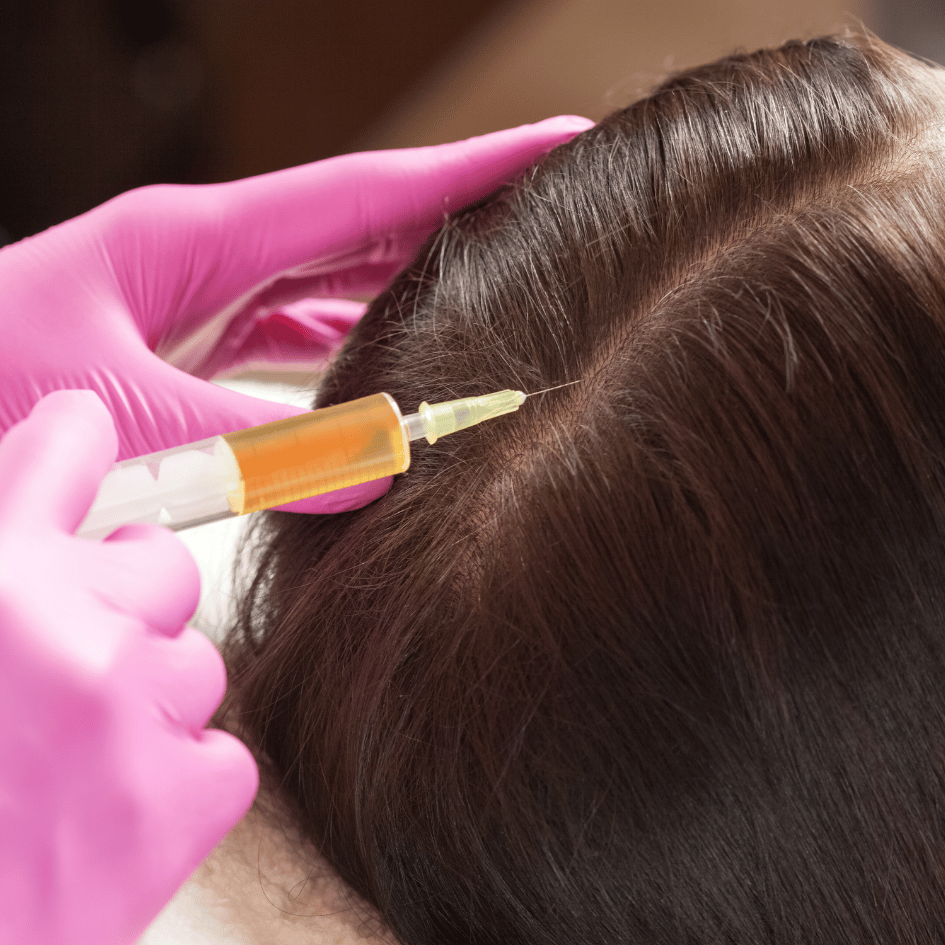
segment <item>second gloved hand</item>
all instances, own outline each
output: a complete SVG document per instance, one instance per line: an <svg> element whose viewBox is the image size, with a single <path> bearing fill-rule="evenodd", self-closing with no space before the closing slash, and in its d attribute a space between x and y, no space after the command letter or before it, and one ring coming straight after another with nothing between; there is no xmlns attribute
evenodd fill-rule
<svg viewBox="0 0 945 945"><path fill-rule="evenodd" d="M224 694L225 673L220 655L201 633L185 626L199 599L199 573L184 545L167 530L149 525L126 525L101 544L72 537L117 452L117 441L111 418L95 393L63 390L46 397L0 441L0 945L130 945L250 805L259 779L249 750L228 734L203 729Z"/></svg>

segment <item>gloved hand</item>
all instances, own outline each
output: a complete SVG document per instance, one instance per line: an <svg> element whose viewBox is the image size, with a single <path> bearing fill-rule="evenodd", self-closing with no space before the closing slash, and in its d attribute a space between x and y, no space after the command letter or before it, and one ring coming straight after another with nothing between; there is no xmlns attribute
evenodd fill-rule
<svg viewBox="0 0 945 945"><path fill-rule="evenodd" d="M58 390L41 400L27 419L12 427L0 443L0 945L131 945L189 875L249 807L257 786L257 769L247 749L231 735L202 729L222 698L226 679L221 659L211 643L195 629L182 628L198 604L200 574L182 542L166 529L148 525L126 525L100 544L73 537L117 451L117 436L109 413L94 392Z"/></svg>
<svg viewBox="0 0 945 945"><path fill-rule="evenodd" d="M583 118L563 117L439 147L349 155L241 181L203 186L156 185L128 192L89 212L0 251L0 434L26 415L42 395L64 387L96 390L115 419L120 460L305 412L240 394L205 382L252 362L305 363L314 372L333 354L364 307L338 298L374 296L410 259L447 213L488 193L548 150L592 124ZM357 508L387 491L389 479L286 505L292 512ZM284 304L307 297L321 298L302 307Z"/></svg>

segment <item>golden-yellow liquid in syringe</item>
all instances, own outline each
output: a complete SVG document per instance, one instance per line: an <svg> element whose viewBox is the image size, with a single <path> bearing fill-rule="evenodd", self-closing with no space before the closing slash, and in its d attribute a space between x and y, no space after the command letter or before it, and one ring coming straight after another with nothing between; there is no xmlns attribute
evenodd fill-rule
<svg viewBox="0 0 945 945"><path fill-rule="evenodd" d="M390 396L382 393L298 416L228 434L222 437L232 450L242 475L240 487L229 499L234 514L245 514L404 472L410 464L409 444L400 411Z"/></svg>

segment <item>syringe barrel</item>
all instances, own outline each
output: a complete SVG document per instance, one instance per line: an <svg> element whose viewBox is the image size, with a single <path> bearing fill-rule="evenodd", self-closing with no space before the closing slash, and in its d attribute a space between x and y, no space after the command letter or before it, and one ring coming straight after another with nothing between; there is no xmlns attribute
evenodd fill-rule
<svg viewBox="0 0 945 945"><path fill-rule="evenodd" d="M409 447L398 406L388 394L381 393L294 417L224 435L224 439L235 455L243 479L244 493L238 514L246 514L312 496L401 473L409 467L410 458Z"/></svg>
<svg viewBox="0 0 945 945"><path fill-rule="evenodd" d="M117 463L104 478L92 508L76 534L89 539L101 539L125 523L138 522L158 524L176 530L253 512L400 473L410 465L409 445L399 409L393 399L384 393Z"/></svg>

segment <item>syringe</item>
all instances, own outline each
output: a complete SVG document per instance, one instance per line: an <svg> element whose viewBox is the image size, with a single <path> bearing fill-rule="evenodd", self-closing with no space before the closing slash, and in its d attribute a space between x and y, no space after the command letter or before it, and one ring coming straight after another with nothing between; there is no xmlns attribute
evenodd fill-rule
<svg viewBox="0 0 945 945"><path fill-rule="evenodd" d="M132 523L156 523L176 531L207 523L253 512L404 472L410 464L410 442L425 437L430 444L446 435L518 409L527 397L521 391L505 390L483 396L450 401L434 405L422 402L417 413L404 417L393 399L386 392L285 419L134 458L115 464L103 480L92 507L76 534L93 540L103 538L122 525Z"/></svg>

